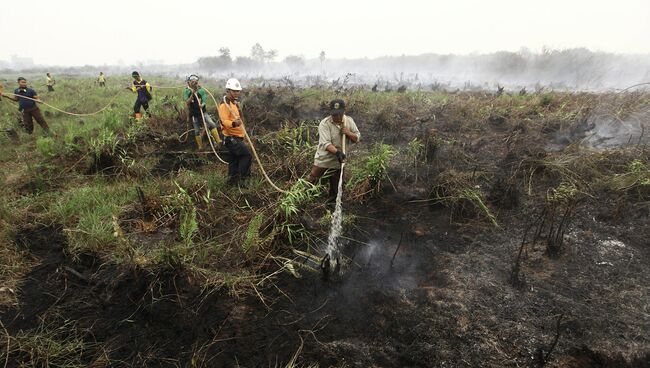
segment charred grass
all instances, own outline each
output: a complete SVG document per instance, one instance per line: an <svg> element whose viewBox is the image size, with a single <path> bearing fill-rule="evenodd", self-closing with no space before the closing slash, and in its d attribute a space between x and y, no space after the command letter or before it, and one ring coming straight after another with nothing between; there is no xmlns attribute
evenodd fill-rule
<svg viewBox="0 0 650 368"><path fill-rule="evenodd" d="M174 93L161 92L149 118L140 123L128 120L122 99L105 114L79 121L48 113L57 136L34 139L19 133L19 144L2 136L0 167L5 187L0 208L0 302L5 343L0 358L10 366L297 366L298 361L326 366L400 366L455 365L642 366L650 351L650 341L638 333L648 328L646 276L638 275L650 255L647 244L650 203L650 153L643 132L608 150L592 144L597 122L641 121L648 107L646 94L539 93L520 95L467 92L374 93L364 90L302 89L287 87L251 87L244 101L248 127L269 176L288 193L275 193L257 173L245 187L226 185L226 169L214 156L195 153L186 137L187 126ZM331 214L324 204L325 189L305 182L317 141L317 126L331 97L343 95L363 137L351 154L345 198L345 232L352 272L330 285L320 282L319 264ZM595 315L616 307L603 301L586 308L583 294L612 293L616 285L628 291L609 325L597 322ZM380 236L391 247L406 234L405 248L371 254L367 244ZM620 262L620 248L610 249L614 237L633 255ZM74 100L80 86L76 86L53 102ZM611 281L592 276L605 266ZM390 258L390 273L383 268ZM559 344L551 344L557 331Z"/></svg>

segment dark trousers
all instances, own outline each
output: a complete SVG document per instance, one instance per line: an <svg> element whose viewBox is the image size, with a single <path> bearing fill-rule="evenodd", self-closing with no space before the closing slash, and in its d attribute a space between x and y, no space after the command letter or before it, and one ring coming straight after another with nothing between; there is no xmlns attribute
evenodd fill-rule
<svg viewBox="0 0 650 368"><path fill-rule="evenodd" d="M39 108L37 107L27 110L23 110L22 115L23 113L23 124L26 130L29 134L33 134L34 127L33 120L35 119L45 132L49 132L49 127L42 115Z"/></svg>
<svg viewBox="0 0 650 368"><path fill-rule="evenodd" d="M141 107L144 108L145 111L147 111L149 107L148 101L144 102L143 102L139 99L137 99L134 105L134 113L140 113Z"/></svg>
<svg viewBox="0 0 650 368"><path fill-rule="evenodd" d="M229 181L233 182L242 179L249 178L252 159L252 155L243 140L243 138L228 136L224 138L225 146L230 154L228 172Z"/></svg>
<svg viewBox="0 0 650 368"><path fill-rule="evenodd" d="M105 87L105 82L99 82L99 86L101 87Z"/></svg>
<svg viewBox="0 0 650 368"><path fill-rule="evenodd" d="M321 179L328 179L329 183L329 200L335 200L338 193L338 187L341 173L341 169L331 169L319 167L314 165L311 170L309 176L308 181L313 184L317 184Z"/></svg>
<svg viewBox="0 0 650 368"><path fill-rule="evenodd" d="M48 91L49 92L55 91L54 90L54 89L52 85L47 85Z"/></svg>

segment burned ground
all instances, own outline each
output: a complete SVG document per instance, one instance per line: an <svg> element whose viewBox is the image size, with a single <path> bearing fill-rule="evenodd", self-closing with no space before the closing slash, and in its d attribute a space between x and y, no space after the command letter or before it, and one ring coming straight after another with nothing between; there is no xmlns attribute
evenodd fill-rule
<svg viewBox="0 0 650 368"><path fill-rule="evenodd" d="M260 179L245 189L223 189L214 158L191 154L175 138L124 143L124 153L112 155L112 173L76 169L88 177L107 176L111 184L126 180L128 189L141 184L141 195L130 197L110 228L116 239L103 247L84 247L83 230L39 213L17 218L9 246L31 262L16 287L16 302L3 305L1 321L7 333L6 366L164 366L247 367L291 366L297 362L325 367L533 366L572 367L647 367L650 360L650 277L647 272L650 250L648 167L650 160L643 133L621 141L618 146L585 148L596 129L587 123L601 121L608 106L629 105L629 116L638 117L646 106L643 95L548 94L525 97L483 94L399 94L380 101L374 96L352 93L346 97L363 137L356 154L358 167L368 167L381 151L368 142L388 142L394 151L383 175L352 168L350 184L344 195L346 267L325 282L315 261L293 250L319 255L329 226L327 209L318 200L302 205L297 216L276 210L288 199L271 192ZM306 142L329 92L318 95L282 88L251 92L249 121L260 122L256 142L268 171L275 180L293 181L308 169L312 152ZM191 245L183 235L182 226L192 212L200 221ZM148 170L124 164L125 158L147 160ZM43 184L44 191L65 186L60 179ZM148 187L139 174L162 180ZM182 133L170 123L172 131L155 132L156 136Z"/></svg>

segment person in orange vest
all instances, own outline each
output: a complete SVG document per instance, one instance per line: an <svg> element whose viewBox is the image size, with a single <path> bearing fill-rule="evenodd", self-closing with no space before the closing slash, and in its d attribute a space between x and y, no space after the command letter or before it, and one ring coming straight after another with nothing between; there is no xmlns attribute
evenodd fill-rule
<svg viewBox="0 0 650 368"><path fill-rule="evenodd" d="M241 117L241 111L238 99L242 90L241 84L237 79L231 78L226 82L226 94L217 109L221 123L224 140L224 144L229 153L228 166L228 183L232 185L241 184L245 184L246 179L250 176L252 157L251 152L244 141L245 133Z"/></svg>

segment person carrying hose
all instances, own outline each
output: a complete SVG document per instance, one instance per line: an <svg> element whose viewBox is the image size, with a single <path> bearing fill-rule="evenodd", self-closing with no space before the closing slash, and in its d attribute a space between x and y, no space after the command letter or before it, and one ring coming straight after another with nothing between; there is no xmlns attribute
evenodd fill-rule
<svg viewBox="0 0 650 368"><path fill-rule="evenodd" d="M361 135L353 119L345 114L345 102L339 98L331 101L329 105L330 115L321 121L319 125L319 141L312 168L309 175L308 181L315 184L324 177L329 178L329 190L328 203L332 203L336 201L341 170L341 164L346 160L346 154L342 151L343 139L347 139L350 143L357 143Z"/></svg>
<svg viewBox="0 0 650 368"><path fill-rule="evenodd" d="M238 99L242 90L241 84L237 79L231 78L226 82L226 94L223 100L217 108L221 124L224 137L224 144L229 153L228 182L230 185L245 184L246 179L250 176L252 157L251 152L244 142L245 132L242 124L241 115L241 111Z"/></svg>
<svg viewBox="0 0 650 368"><path fill-rule="evenodd" d="M102 71L100 72L98 77L97 80L99 87L105 87L106 83L106 78Z"/></svg>
<svg viewBox="0 0 650 368"><path fill-rule="evenodd" d="M38 106L37 106L36 101L30 99L38 100L39 97L36 91L27 86L27 80L20 76L17 81L19 83L19 87L14 92L13 96L9 96L2 93L0 95L8 98L19 103L19 111L22 112L22 117L23 125L29 135L33 134L34 127L33 120L37 121L47 135L50 135L51 132L47 123L43 117Z"/></svg>
<svg viewBox="0 0 650 368"><path fill-rule="evenodd" d="M198 83L199 77L195 75L191 75L186 79L187 87L183 92L183 97L188 109L188 115L192 122L194 127L195 139L198 150L203 150L202 130L204 126L204 120L214 140L218 144L222 143L216 124L206 110L207 93L205 91Z"/></svg>
<svg viewBox="0 0 650 368"><path fill-rule="evenodd" d="M49 72L47 73L46 74L46 85L49 93L54 91L53 85L54 86L56 82Z"/></svg>
<svg viewBox="0 0 650 368"><path fill-rule="evenodd" d="M129 89L138 94L134 106L134 112L136 120L140 120L142 118L142 114L140 112L143 107L146 113L149 107L149 102L152 98L151 92L152 88L150 84L139 75L139 72L136 71L132 72L133 84Z"/></svg>

